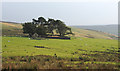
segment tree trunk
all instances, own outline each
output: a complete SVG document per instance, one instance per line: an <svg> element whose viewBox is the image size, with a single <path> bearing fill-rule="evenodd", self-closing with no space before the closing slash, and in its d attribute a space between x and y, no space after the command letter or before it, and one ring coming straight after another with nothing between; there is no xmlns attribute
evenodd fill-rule
<svg viewBox="0 0 120 71"><path fill-rule="evenodd" d="M29 37L32 37L32 34L30 32Z"/></svg>

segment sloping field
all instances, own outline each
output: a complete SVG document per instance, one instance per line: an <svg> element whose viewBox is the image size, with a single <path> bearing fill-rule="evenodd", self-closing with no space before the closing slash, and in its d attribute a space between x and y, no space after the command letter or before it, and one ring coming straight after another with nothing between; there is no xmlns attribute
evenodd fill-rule
<svg viewBox="0 0 120 71"><path fill-rule="evenodd" d="M118 42L117 40L105 39L101 39L83 38L72 38L71 40L53 39L36 40L22 37L2 37L2 48L3 64L3 68L7 68L9 67L11 69L10 67L14 68L18 67L19 69L21 66L26 69L27 68L32 69L36 68L38 69L42 67L43 69L52 68L70 68L87 69L99 69L97 68L104 69L119 69L118 65L120 65L120 63L118 59Z"/></svg>
<svg viewBox="0 0 120 71"><path fill-rule="evenodd" d="M22 25L18 24L8 23L1 23L3 26L3 28L13 27L14 28L22 28Z"/></svg>
<svg viewBox="0 0 120 71"><path fill-rule="evenodd" d="M116 39L117 37L118 36L108 34L106 33L89 30L86 30L73 27L71 27L74 34L75 35L70 35L73 37L80 37L93 38L97 38L110 39ZM2 35L5 36L20 36L25 35L21 32L23 32L22 29L22 25L20 24L4 23L1 23L0 24L2 24L2 33L3 31Z"/></svg>
<svg viewBox="0 0 120 71"><path fill-rule="evenodd" d="M71 69L111 69L119 69L120 62L119 60L120 56L118 52L118 41L113 39L112 39L111 35L104 33L95 31L87 30L80 29L72 27L72 32L73 30L74 34L75 35L71 36L71 40L55 39L45 39L39 40L31 39L27 37L21 37L19 36L23 35L22 30L22 25L20 24L2 23L1 22L2 26L3 35L2 38L2 57L3 55L2 61L3 65L3 69L42 69L53 69L55 68L62 69L66 68ZM0 53L1 55L1 51Z"/></svg>
<svg viewBox="0 0 120 71"><path fill-rule="evenodd" d="M116 35L112 35L107 33L100 32L91 30L87 30L78 28L72 27L72 30L74 33L75 34L74 37L81 37L92 38L96 38L109 39L117 39L117 36Z"/></svg>
<svg viewBox="0 0 120 71"><path fill-rule="evenodd" d="M2 24L2 35L5 36L14 36L23 35L23 34L22 31L23 33L22 29L22 25L20 24L16 24L8 23L0 23L1 24Z"/></svg>

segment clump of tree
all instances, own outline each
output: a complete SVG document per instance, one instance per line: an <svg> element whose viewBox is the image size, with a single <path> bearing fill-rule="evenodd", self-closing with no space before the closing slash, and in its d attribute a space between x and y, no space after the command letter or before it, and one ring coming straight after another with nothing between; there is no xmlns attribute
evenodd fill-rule
<svg viewBox="0 0 120 71"><path fill-rule="evenodd" d="M39 17L36 21L36 19L32 19L32 22L28 22L23 24L23 33L29 34L30 38L31 37L36 34L38 34L39 38L40 36L43 37L50 35L54 35L54 31L56 31L57 34L58 32L59 36L64 36L68 34L72 34L71 28L69 28L69 27L65 25L65 23L60 20L56 20L49 18L48 17L48 21L44 18L43 17Z"/></svg>

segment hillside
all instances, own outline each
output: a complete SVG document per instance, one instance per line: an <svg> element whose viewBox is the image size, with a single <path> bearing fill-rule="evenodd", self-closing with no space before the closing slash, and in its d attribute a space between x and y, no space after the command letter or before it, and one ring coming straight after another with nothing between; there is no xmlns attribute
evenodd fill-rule
<svg viewBox="0 0 120 71"><path fill-rule="evenodd" d="M116 39L117 36L108 34L106 33L96 31L92 30L87 30L74 27L71 27L74 34L74 35L71 36L74 37L79 37L92 38L97 38L110 39ZM22 36L25 35L21 32L23 32L22 29L22 25L21 24L11 23L5 22L4 22L0 23L1 25L2 23L2 35L5 36Z"/></svg>
<svg viewBox="0 0 120 71"><path fill-rule="evenodd" d="M9 67L10 68L20 69L20 68L24 69L29 68L29 69L33 68L42 69L48 69L57 68L62 69L66 68L75 69L112 69L118 69L118 65L120 65L120 63L118 60L118 42L117 40L101 39L83 38L84 37L76 38L71 38L71 40L52 39L46 39L40 40L30 39L26 37L7 37L3 36L2 39L2 45L3 67L5 69Z"/></svg>
<svg viewBox="0 0 120 71"><path fill-rule="evenodd" d="M117 36L115 35L106 33L93 30L82 29L74 27L72 27L72 31L73 31L75 35L73 36L78 37L82 37L93 38L97 38L110 39L117 39Z"/></svg>
<svg viewBox="0 0 120 71"><path fill-rule="evenodd" d="M39 40L33 39L26 37L14 37L17 36L21 36L23 35L22 30L22 25L20 24L4 23L0 23L2 24L3 34L5 36L2 36L2 63L3 69L26 69L67 69L100 69L119 69L118 65L120 65L120 63L118 60L118 41L116 40L111 39L111 35L104 33L90 30L86 30L72 27L72 30L75 35L71 36L71 40L52 39L43 39ZM15 36L13 37L8 37L10 36ZM103 39L98 39L98 38L102 38Z"/></svg>
<svg viewBox="0 0 120 71"><path fill-rule="evenodd" d="M9 23L4 22L0 23L1 25L2 23L2 35L5 36L12 36L23 35L22 30L22 25L21 24Z"/></svg>
<svg viewBox="0 0 120 71"><path fill-rule="evenodd" d="M75 27L85 29L94 30L104 32L111 34L118 35L118 25L116 24L114 25L98 25L86 26L73 26Z"/></svg>

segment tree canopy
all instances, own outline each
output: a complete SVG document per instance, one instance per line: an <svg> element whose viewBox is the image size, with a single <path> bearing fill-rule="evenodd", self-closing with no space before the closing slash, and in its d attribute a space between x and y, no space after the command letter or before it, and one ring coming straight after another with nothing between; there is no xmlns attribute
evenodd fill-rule
<svg viewBox="0 0 120 71"><path fill-rule="evenodd" d="M40 36L44 36L42 37L46 36L51 35L49 34L54 35L54 31L57 31L55 32L59 34L59 36L63 36L68 34L72 34L71 28L70 28L67 26L66 26L64 22L60 20L56 20L49 18L48 17L48 21L44 18L43 17L39 17L36 21L36 19L32 19L33 21L32 22L28 22L23 24L23 33L25 33L29 34L30 37L33 37L31 36L37 33L39 37Z"/></svg>

